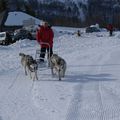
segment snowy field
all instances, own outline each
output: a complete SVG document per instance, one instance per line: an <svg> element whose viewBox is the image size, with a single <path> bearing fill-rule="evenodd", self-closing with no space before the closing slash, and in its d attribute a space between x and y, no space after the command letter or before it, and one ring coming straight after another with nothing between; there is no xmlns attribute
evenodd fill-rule
<svg viewBox="0 0 120 120"><path fill-rule="evenodd" d="M19 54L21 52L32 55L35 59L35 53L39 46L36 41L31 41L27 40L19 41L9 46L0 46L0 120L120 120L120 32L115 32L113 37L109 37L107 32L95 33L89 34L83 33L81 37L74 36L75 29L55 28L54 29L55 33L54 44L54 53L56 53L65 59L67 63L67 69L65 78L61 79L63 80L59 82L57 77L52 77L51 72L49 68L39 68L38 75L39 80L32 81L29 76L25 76L24 71L20 63L20 59Z"/></svg>

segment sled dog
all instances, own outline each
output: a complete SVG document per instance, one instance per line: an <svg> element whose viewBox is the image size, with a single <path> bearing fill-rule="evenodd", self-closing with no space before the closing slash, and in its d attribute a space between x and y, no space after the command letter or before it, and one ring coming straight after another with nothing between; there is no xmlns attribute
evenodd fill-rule
<svg viewBox="0 0 120 120"><path fill-rule="evenodd" d="M59 80L61 80L61 77L64 77L65 75L67 65L66 67L66 61L62 58L56 54L53 54L50 59L50 64L52 76L53 75L57 74L59 76Z"/></svg>
<svg viewBox="0 0 120 120"><path fill-rule="evenodd" d="M38 80L37 72L38 68L38 64L37 64L36 60L34 60L32 56L28 55L26 55L23 53L19 53L19 56L21 56L21 63L24 68L25 72L25 75L27 75L29 71L30 77L32 80L32 72L34 74L33 79L34 81L36 77L36 80Z"/></svg>

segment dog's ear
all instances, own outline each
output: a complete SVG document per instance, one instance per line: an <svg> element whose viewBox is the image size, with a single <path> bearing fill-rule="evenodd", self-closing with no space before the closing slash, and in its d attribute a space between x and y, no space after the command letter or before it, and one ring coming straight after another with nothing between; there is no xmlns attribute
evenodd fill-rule
<svg viewBox="0 0 120 120"><path fill-rule="evenodd" d="M53 54L52 56L57 57L58 55L57 54Z"/></svg>
<svg viewBox="0 0 120 120"><path fill-rule="evenodd" d="M19 56L24 56L26 54L23 53L19 53Z"/></svg>

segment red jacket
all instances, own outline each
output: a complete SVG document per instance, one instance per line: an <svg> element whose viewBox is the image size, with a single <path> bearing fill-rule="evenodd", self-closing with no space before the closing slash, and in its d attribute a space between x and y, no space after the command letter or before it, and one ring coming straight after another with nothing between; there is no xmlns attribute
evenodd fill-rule
<svg viewBox="0 0 120 120"><path fill-rule="evenodd" d="M39 43L41 46L41 47L45 47L49 48L49 46L47 45L41 44L44 43L48 43L50 46L51 49L53 46L53 40L54 34L51 28L48 27L46 28L42 26L41 26L39 30L37 31L36 38Z"/></svg>
<svg viewBox="0 0 120 120"><path fill-rule="evenodd" d="M107 27L108 30L113 30L113 28L112 24L109 24Z"/></svg>

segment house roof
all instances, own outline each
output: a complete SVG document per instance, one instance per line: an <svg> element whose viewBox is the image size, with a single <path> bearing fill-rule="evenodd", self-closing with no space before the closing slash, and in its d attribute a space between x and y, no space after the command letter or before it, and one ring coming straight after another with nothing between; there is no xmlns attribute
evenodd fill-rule
<svg viewBox="0 0 120 120"><path fill-rule="evenodd" d="M35 24L40 24L41 21L38 19L23 12L9 12L8 15L7 19L5 23L5 26L22 26L23 25L23 21L30 19L34 19L35 20Z"/></svg>

